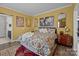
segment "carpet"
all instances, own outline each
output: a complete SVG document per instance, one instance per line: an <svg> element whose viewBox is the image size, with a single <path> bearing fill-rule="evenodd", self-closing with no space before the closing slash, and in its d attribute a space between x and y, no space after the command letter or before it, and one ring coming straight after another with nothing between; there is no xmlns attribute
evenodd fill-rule
<svg viewBox="0 0 79 59"><path fill-rule="evenodd" d="M60 45L57 45L54 55L55 56L76 56L76 53L72 48Z"/></svg>
<svg viewBox="0 0 79 59"><path fill-rule="evenodd" d="M76 52L72 50L74 49L60 45L57 45L56 49L55 47L54 55L52 52L53 56L76 56ZM16 54L16 56L20 55L18 56L22 55L23 57L23 54L19 54L21 53L17 54L16 50L17 52L18 48L22 47L21 46L20 44L13 44L8 47L4 49L1 49L0 52L0 56L15 56ZM23 49L22 53L23 51L25 56L33 56L37 55L32 53L34 52L30 52L27 48L25 52L24 51ZM24 50L26 48L23 47ZM20 51L22 50L19 50ZM28 52L27 53L27 51L28 51Z"/></svg>
<svg viewBox="0 0 79 59"><path fill-rule="evenodd" d="M18 47L22 46L18 43L20 42L12 42L10 43L1 44L0 47L0 56L15 56L16 51L18 48Z"/></svg>

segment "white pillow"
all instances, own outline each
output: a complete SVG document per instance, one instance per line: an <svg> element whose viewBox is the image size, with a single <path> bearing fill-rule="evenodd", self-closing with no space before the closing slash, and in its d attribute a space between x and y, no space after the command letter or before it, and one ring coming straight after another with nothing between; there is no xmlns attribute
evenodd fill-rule
<svg viewBox="0 0 79 59"><path fill-rule="evenodd" d="M48 32L47 29L39 29L39 32L45 33Z"/></svg>

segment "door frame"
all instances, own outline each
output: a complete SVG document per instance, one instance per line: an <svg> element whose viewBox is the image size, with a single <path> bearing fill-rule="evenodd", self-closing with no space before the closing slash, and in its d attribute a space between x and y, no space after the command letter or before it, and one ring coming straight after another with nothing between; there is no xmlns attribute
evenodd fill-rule
<svg viewBox="0 0 79 59"><path fill-rule="evenodd" d="M78 10L79 4L76 4L74 10L73 18L74 16L73 23L73 38L74 36L73 41L73 50L77 52L77 55L79 55L78 50L79 52L78 48L78 44L79 38L77 36L77 28L78 24L77 21L79 21L78 16L79 18L78 14Z"/></svg>
<svg viewBox="0 0 79 59"><path fill-rule="evenodd" d="M6 17L7 18L6 21L6 39L8 39L8 36L7 31L8 33L7 25L7 21L8 17L11 17L12 18L11 21L13 18L13 16L4 14L0 14L1 15ZM11 36L10 42L11 41L13 40L13 20L11 26L12 27Z"/></svg>

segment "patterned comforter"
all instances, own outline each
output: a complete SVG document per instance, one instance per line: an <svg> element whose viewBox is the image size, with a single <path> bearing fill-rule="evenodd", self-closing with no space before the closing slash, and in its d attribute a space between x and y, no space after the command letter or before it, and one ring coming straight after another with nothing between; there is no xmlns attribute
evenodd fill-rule
<svg viewBox="0 0 79 59"><path fill-rule="evenodd" d="M22 35L22 37L20 41L22 45L30 50L38 55L43 55L41 56L48 55L51 53L51 48L52 50L55 44L55 40L57 37L54 31L50 32L43 33L38 31L37 31L33 33L32 32L24 33L26 34Z"/></svg>

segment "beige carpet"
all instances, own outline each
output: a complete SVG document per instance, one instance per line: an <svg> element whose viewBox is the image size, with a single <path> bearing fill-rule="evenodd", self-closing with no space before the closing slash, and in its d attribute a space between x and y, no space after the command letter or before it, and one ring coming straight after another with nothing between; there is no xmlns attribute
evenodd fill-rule
<svg viewBox="0 0 79 59"><path fill-rule="evenodd" d="M0 52L0 56L15 56L16 50L20 45L18 42L15 42L11 43L3 44L3 47L1 47ZM9 45L9 46L6 45L10 44ZM7 46L4 46L5 45Z"/></svg>
<svg viewBox="0 0 79 59"><path fill-rule="evenodd" d="M20 45L18 42L8 43L6 46L4 46L5 44L2 46L2 48L0 49L0 56L15 56L16 50ZM54 51L54 56L75 56L76 55L75 52L72 50L72 48L66 47L65 46L57 45L57 48L55 49L55 51ZM9 44L10 44L9 47L6 47ZM5 49L4 47L6 47ZM4 48L4 49L3 49Z"/></svg>
<svg viewBox="0 0 79 59"><path fill-rule="evenodd" d="M76 53L72 48L60 45L57 45L57 47L55 51L54 56L76 56Z"/></svg>
<svg viewBox="0 0 79 59"><path fill-rule="evenodd" d="M4 44L5 43L10 42L10 40L5 38L0 38L0 44Z"/></svg>
<svg viewBox="0 0 79 59"><path fill-rule="evenodd" d="M0 56L14 56L16 52L16 49L20 46L16 45L18 46L14 46L6 49L0 51Z"/></svg>

